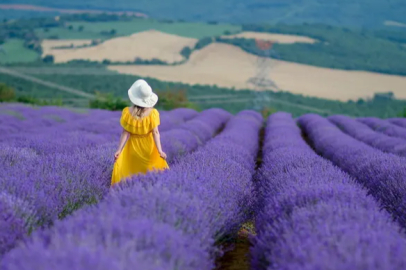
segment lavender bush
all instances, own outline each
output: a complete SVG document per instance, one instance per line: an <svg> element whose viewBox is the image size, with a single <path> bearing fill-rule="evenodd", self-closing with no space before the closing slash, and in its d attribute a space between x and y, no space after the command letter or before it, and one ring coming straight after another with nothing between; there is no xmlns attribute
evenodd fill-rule
<svg viewBox="0 0 406 270"><path fill-rule="evenodd" d="M366 125L349 117L345 116L338 115L334 115L329 117L328 119L337 126L343 131L349 135L382 151L396 154L400 156L406 157L406 140L401 139L396 137L391 137L382 133L374 131Z"/></svg>
<svg viewBox="0 0 406 270"><path fill-rule="evenodd" d="M368 189L369 191L393 217L396 220L404 227L406 226L406 159L392 154L382 152L343 133L332 123L320 116L312 114L308 114L299 118L299 123L316 150L325 157L329 159L335 164L354 177Z"/></svg>
<svg viewBox="0 0 406 270"><path fill-rule="evenodd" d="M391 123L391 122L381 119L373 117L368 117L370 118L362 118L356 119L359 121L367 125L373 129L374 130L385 134L389 136L396 137L406 140L406 128L403 128Z"/></svg>
<svg viewBox="0 0 406 270"><path fill-rule="evenodd" d="M167 171L138 176L115 186L110 194L99 204L82 209L63 220L58 222L49 230L34 233L31 240L8 253L1 263L1 268L6 270L17 269L73 269L85 269L89 268L108 269L181 269L186 270L213 269L214 260L219 251L214 244L220 243L225 235L236 233L240 224L247 219L252 203L252 186L251 177L255 170L255 159L258 148L258 134L262 123L260 115L253 117L251 112L242 112L230 120L220 134L193 153L186 156L181 162L174 165Z"/></svg>
<svg viewBox="0 0 406 270"><path fill-rule="evenodd" d="M389 121L391 123L401 127L406 128L406 118L393 118L386 120Z"/></svg>
<svg viewBox="0 0 406 270"><path fill-rule="evenodd" d="M8 134L9 141L0 141L0 168L3 172L0 176L0 188L5 195L14 197L24 201L33 210L27 215L20 217L24 222L24 230L18 230L15 237L0 242L0 251L4 252L15 244L16 240L24 238L26 233L38 227L46 227L53 224L56 219L64 217L84 205L98 202L108 192L113 162L113 154L117 146L120 129L118 122L120 114L101 111L91 111L90 117L86 115L72 122L60 123L45 127L40 125L38 129L24 130L15 134ZM180 155L184 154L175 146L177 141L181 142L180 147L191 151L198 147L198 143L193 146L184 143L193 140L197 140L197 134L184 130L182 134L170 134L171 128L167 132L162 132L163 148L168 147L168 155L173 162ZM205 123L214 122L209 133L213 134L230 118L230 114L223 110L206 110L197 116L198 121ZM194 122L191 112L186 110L186 118L192 126ZM13 119L13 122L24 122L25 120ZM2 216L4 221L11 215ZM177 117L181 116L181 112L177 112ZM103 126L94 125L93 121ZM28 137L27 133L32 133ZM170 115L169 111L166 115Z"/></svg>
<svg viewBox="0 0 406 270"><path fill-rule="evenodd" d="M405 269L406 259L402 255L406 250L406 241L403 234L387 213L380 210L378 203L358 184L350 177L331 163L318 156L302 139L300 130L289 114L277 113L269 117L265 134L263 163L258 172L256 184L260 200L257 207L258 213L255 222L257 235L254 239L254 245L251 249L253 269L284 269L288 270L307 269L338 269Z"/></svg>

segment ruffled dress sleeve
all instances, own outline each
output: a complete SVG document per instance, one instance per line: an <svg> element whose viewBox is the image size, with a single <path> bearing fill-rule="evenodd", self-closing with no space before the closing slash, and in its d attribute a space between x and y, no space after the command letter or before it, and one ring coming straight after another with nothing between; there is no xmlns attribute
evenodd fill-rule
<svg viewBox="0 0 406 270"><path fill-rule="evenodd" d="M140 119L135 119L131 113L130 112L129 108L128 107L124 109L123 108L122 115L120 121L121 126L127 131L132 134L144 135L149 133L156 127L160 124L159 112L155 109L150 113L150 115L144 118Z"/></svg>

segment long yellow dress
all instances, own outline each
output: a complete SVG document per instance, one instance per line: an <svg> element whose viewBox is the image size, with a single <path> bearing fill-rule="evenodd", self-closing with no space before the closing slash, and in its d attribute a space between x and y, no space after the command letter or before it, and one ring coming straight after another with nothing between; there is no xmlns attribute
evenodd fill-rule
<svg viewBox="0 0 406 270"><path fill-rule="evenodd" d="M154 108L149 115L140 119L137 119L133 117L128 107L123 109L120 123L123 128L130 133L130 135L123 149L114 165L111 182L111 186L122 180L135 174L141 173L145 174L147 171L170 169L165 159L160 156L151 131L160 124L159 112Z"/></svg>

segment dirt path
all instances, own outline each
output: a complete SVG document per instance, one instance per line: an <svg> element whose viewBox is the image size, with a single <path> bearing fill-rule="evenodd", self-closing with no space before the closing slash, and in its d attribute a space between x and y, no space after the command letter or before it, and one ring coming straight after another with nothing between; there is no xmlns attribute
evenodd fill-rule
<svg viewBox="0 0 406 270"><path fill-rule="evenodd" d="M0 73L1 73L16 77L33 82L39 84L66 92L79 96L86 98L91 99L95 98L95 96L91 94L86 93L82 91L68 87L57 84L47 81L42 80L28 75L17 72L13 70L2 67L0 67Z"/></svg>
<svg viewBox="0 0 406 270"><path fill-rule="evenodd" d="M255 234L254 230L254 226L250 223L245 223L241 228L238 234L238 236L235 242L225 254L220 258L216 262L217 266L216 270L250 270L250 263L249 250L251 245L249 239L250 235L254 235Z"/></svg>

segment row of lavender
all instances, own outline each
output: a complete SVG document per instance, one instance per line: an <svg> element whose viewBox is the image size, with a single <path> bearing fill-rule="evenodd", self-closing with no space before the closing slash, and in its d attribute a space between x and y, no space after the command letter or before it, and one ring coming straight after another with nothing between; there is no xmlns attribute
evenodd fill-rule
<svg viewBox="0 0 406 270"><path fill-rule="evenodd" d="M30 107L17 104L0 106L0 132L2 135L0 139L0 143L4 145L20 147L29 147L34 149L37 153L46 154L69 152L86 147L91 147L116 140L121 130L117 122L120 116L120 112L113 112L101 110L90 110L79 113L64 108L52 107ZM161 119L162 123L160 127L161 132L169 130L185 121L193 118L197 115L197 111L186 109L179 109L169 112L161 112Z"/></svg>
<svg viewBox="0 0 406 270"><path fill-rule="evenodd" d="M259 201L256 223L257 236L252 251L254 269L390 269L406 269L406 259L403 255L406 251L406 239L398 224L394 223L388 213L381 210L380 206L356 180L315 153L302 138L300 130L289 114L278 113L271 116L268 121L264 146L264 157L262 166L258 172L257 186ZM358 173L365 169L365 164L371 162L373 157L361 164L354 160L355 153L349 153L348 149L357 145L346 140L344 134L326 120L318 116L310 115L300 118L299 122L319 150L328 157L341 164L345 162L361 169ZM341 150L346 154L335 156ZM354 147L354 151L363 150ZM381 170L380 173L391 173Z"/></svg>
<svg viewBox="0 0 406 270"><path fill-rule="evenodd" d="M372 145L384 149L388 152L397 152L392 149L401 149L405 147L405 141L395 137L391 137L372 131L367 131L367 127L358 124L358 122L365 122L374 127L378 128L379 132L386 132L387 128L379 129L380 125L385 125L393 128L397 130L397 134L406 133L406 129L391 124L387 121L372 118L355 120L349 119L339 119L342 117L330 117L331 121L320 116L311 114L303 116L299 119L299 123L306 134L316 151L348 173L358 180L381 204L403 227L406 227L406 159L398 155L384 152L371 146ZM355 138L341 131L338 127L343 128L344 131L354 136ZM381 123L375 126L371 122ZM385 141L390 142L385 146ZM338 128L334 123L337 123Z"/></svg>
<svg viewBox="0 0 406 270"><path fill-rule="evenodd" d="M356 120L346 116L334 115L336 116L330 116L328 119L343 131L349 135L356 139L380 150L384 152L396 154L400 156L406 157L406 140L401 137L391 136L387 135L388 131L395 130L406 135L406 129L392 124L384 120L378 119L362 119ZM363 123L372 123L376 121L382 123L389 128L381 129L380 130L377 125L378 130L376 131L369 126ZM395 121L402 121L401 119L397 120ZM388 132L392 135L394 133ZM404 120L406 125L406 119ZM381 130L382 132L378 131Z"/></svg>
<svg viewBox="0 0 406 270"><path fill-rule="evenodd" d="M92 112L88 115L68 119L66 123L48 122L46 127L42 125L39 113L25 107L17 106L18 112L24 111L28 117L37 114L31 121L14 119L10 123L15 125L20 124L20 130L11 132L2 137L0 152L1 169L0 182L1 191L0 196L0 255L6 252L11 248L29 232L38 227L46 227L50 225L58 218L62 218L85 204L97 202L107 194L109 186L113 161L112 157L116 146L120 129L118 123L119 114L102 111ZM222 110L211 109L198 114L191 110L182 109L166 113L166 122L170 122L169 116L173 115L172 126L163 126L163 146L172 161L203 144L213 136L225 123L230 118L230 114ZM35 119L39 119L39 125L34 125L28 130L21 129L27 123L35 123ZM52 114L62 117L67 113L53 108ZM116 128L115 135L105 134ZM100 122L105 124L104 128L99 126ZM76 132L77 136L72 136L72 132ZM65 142L61 142L62 138L66 138ZM115 142L110 143L112 137ZM91 134L94 138L88 138ZM49 109L45 112L50 113Z"/></svg>
<svg viewBox="0 0 406 270"><path fill-rule="evenodd" d="M317 151L349 173L353 178L315 154L300 137L300 131L290 117L284 114L276 114L269 119L266 142L264 146L264 165L258 173L257 191L259 196L257 223L258 236L253 252L256 269L327 269L333 265L333 269L404 269L406 262L397 254L405 251L404 235L386 212L380 212L379 205L383 205L403 226L404 204L403 180L405 167L394 165L395 171L386 171L384 162L404 161L402 158L373 149L368 144L383 151L402 155L404 119L393 119L386 121L375 119L361 119L355 120L342 116L333 116L327 120L316 115L307 115L299 119L302 128ZM107 229L101 229L102 240L98 239L100 234L73 240L78 241L89 239L90 243L104 244L108 239L120 250L114 253L110 246L95 250L107 255L115 263L106 265L114 269L125 269L131 264L150 269L172 269L180 265L186 269L208 269L212 266L215 250L212 242L199 240L193 241L167 226L175 224L191 234L212 235L213 231L194 223L197 219L194 212L192 220L187 213L197 208L177 208L183 201L182 192L195 196L208 188L213 188L211 178L217 179L216 172L208 178L202 177L202 170L193 171L198 159L191 162L189 167L183 167L183 162L174 167L184 168L168 176L150 175L145 178L137 178L123 185L100 206L104 209L124 209L125 216L121 225L111 223ZM214 122L217 118L214 113L209 123L217 128L211 128L199 120L190 121L166 132L165 138L173 138L175 153L182 154L189 152L212 137L229 116L223 112L224 120ZM58 249L60 234L68 233L62 239L81 232L79 227L68 223L52 233L40 234L33 247L27 251L27 259L38 256L33 250L46 242L43 253L55 248L63 255L56 254L59 259L66 259L63 254L73 252L74 242L70 247ZM241 210L246 200L242 200L238 207L234 196L226 207L211 201L216 207L209 210L225 214L222 208L235 209L226 222L213 219L207 223L202 222L208 213L199 216L201 225L214 224L214 228L220 228L219 224L233 224L225 227L223 231L215 232L217 243L220 236L234 231L244 218L239 218L237 209ZM142 233L133 235L121 227L126 223L140 224ZM99 210L88 210L93 215L79 224L86 224L86 232L93 230L91 219L96 217ZM136 251L131 258L118 254L128 245ZM79 256L97 259L87 245ZM241 165L248 159L238 150L233 156ZM157 251L159 241L174 241L161 248L157 255L149 254ZM174 254L168 252L174 243L185 248ZM180 194L180 201L172 202L172 196L164 197L168 193ZM379 200L373 200L356 180L360 182ZM151 225L151 215L155 224L158 218L164 218L164 225ZM370 243L380 256L367 251L366 243ZM192 185L198 180L211 186L204 188ZM120 238L124 234L131 234L135 243ZM23 266L11 260L10 269L18 269ZM166 230L180 237L174 239L161 232ZM168 212L163 205L168 202L174 212ZM191 241L196 248L204 245L203 249L189 250ZM112 216L105 214L100 219L116 220ZM379 163L375 175L368 170ZM215 198L203 193L202 201ZM151 235L149 228L153 232L160 233L161 239ZM146 209L149 215L139 215L140 209ZM220 159L215 162L212 168L221 167ZM354 165L372 154L372 159ZM116 237L118 232L119 240L117 244L109 237ZM91 266L77 260L79 267ZM196 134L180 140L182 134ZM340 131L335 125L356 139L351 138ZM237 143L241 144L248 142L241 137ZM219 150L228 154L229 146ZM190 187L184 179L193 179ZM140 198L134 198L134 192L141 193ZM162 264L154 264L150 261L161 260ZM357 157L344 160L349 154ZM186 222L182 227L183 221L182 215L186 216ZM253 203L248 201L244 210ZM148 198L152 199L151 204L145 202ZM222 134L214 142L226 136ZM363 230L366 225L370 234ZM77 223L83 220L73 218ZM47 243L51 236L53 243Z"/></svg>
<svg viewBox="0 0 406 270"><path fill-rule="evenodd" d="M139 176L120 184L99 204L82 209L63 220L56 223L50 230L34 233L30 241L6 254L1 264L1 269L9 270L16 269L126 269L181 269L186 270L213 269L216 256L219 251L215 244L219 244L225 236L236 233L240 225L248 218L252 205L253 188L251 178L255 170L255 160L258 147L258 136L263 118L257 113L245 111L230 119L221 133L195 152L186 156L183 161L172 166L171 170Z"/></svg>

